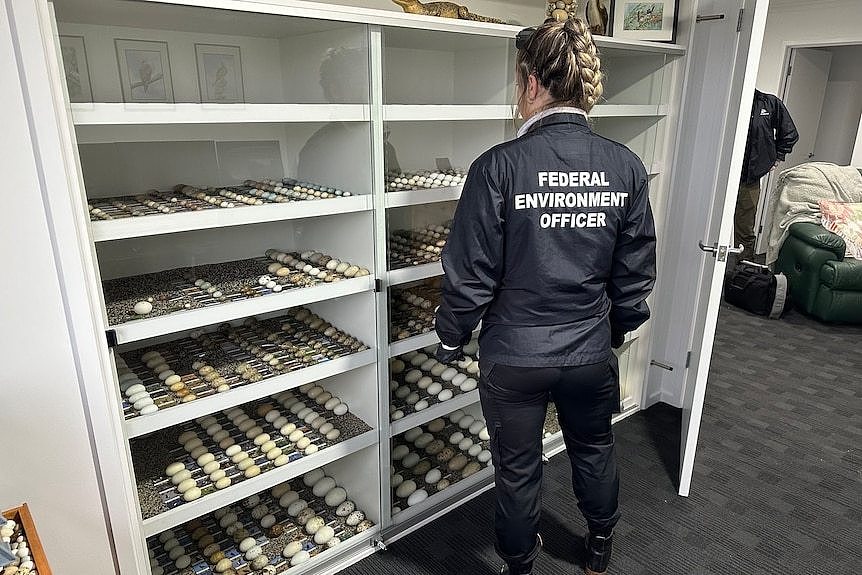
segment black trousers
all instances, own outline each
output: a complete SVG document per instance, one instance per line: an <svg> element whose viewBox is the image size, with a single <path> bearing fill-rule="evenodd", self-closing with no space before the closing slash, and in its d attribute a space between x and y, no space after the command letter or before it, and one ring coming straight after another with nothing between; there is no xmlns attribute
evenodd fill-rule
<svg viewBox="0 0 862 575"><path fill-rule="evenodd" d="M617 359L612 353L609 361L585 366L541 368L514 367L481 360L480 396L483 411L491 437L492 458L495 469L497 503L495 513L496 551L509 566L512 573L528 573L540 549L537 537L540 512L540 494L542 475L542 431L549 400L554 400L572 469L572 482L578 505L592 533L602 533L611 531L619 519L618 503L619 481L611 422L612 413L619 411L620 391Z"/></svg>

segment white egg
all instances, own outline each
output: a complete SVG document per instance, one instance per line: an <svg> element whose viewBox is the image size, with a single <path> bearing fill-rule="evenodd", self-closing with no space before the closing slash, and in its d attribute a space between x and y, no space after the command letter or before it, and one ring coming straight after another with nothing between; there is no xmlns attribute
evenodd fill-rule
<svg viewBox="0 0 862 575"><path fill-rule="evenodd" d="M481 444L476 443L471 446L468 450L468 455L472 457L474 457L478 456L481 451L483 450Z"/></svg>
<svg viewBox="0 0 862 575"><path fill-rule="evenodd" d="M349 407L346 403L342 402L335 406L335 407L332 411L336 416L340 416L344 415L349 411Z"/></svg>
<svg viewBox="0 0 862 575"><path fill-rule="evenodd" d="M443 371L440 375L440 377L442 380L447 382L452 380L459 372L454 368L450 367Z"/></svg>
<svg viewBox="0 0 862 575"><path fill-rule="evenodd" d="M325 503L330 507L337 507L345 501L347 497L347 493L345 489L341 487L335 487L328 492L324 498Z"/></svg>
<svg viewBox="0 0 862 575"><path fill-rule="evenodd" d="M423 501L428 498L428 492L420 488L409 496L407 502L408 506L412 506L417 504Z"/></svg>
<svg viewBox="0 0 862 575"><path fill-rule="evenodd" d="M393 449L391 454L394 461L399 461L405 457L410 451L408 445L399 445L394 448Z"/></svg>
<svg viewBox="0 0 862 575"><path fill-rule="evenodd" d="M282 555L286 558L291 558L298 553L302 551L302 543L299 541L293 541L288 543L283 550Z"/></svg>
<svg viewBox="0 0 862 575"><path fill-rule="evenodd" d="M479 432L478 436L480 440L486 441L490 440L490 434L487 427L485 427Z"/></svg>
<svg viewBox="0 0 862 575"><path fill-rule="evenodd" d="M479 433L483 429L485 428L485 422L481 419L476 419L468 428L470 433L475 435Z"/></svg>
<svg viewBox="0 0 862 575"><path fill-rule="evenodd" d="M455 432L449 436L449 443L453 444L454 445L459 444L464 438L464 434L461 432Z"/></svg>
<svg viewBox="0 0 862 575"><path fill-rule="evenodd" d="M465 415L464 417L460 419L457 423L460 428L466 430L470 427L475 420L474 416L469 415Z"/></svg>
<svg viewBox="0 0 862 575"><path fill-rule="evenodd" d="M420 369L427 372L431 370L438 362L435 358L430 358L421 363Z"/></svg>
<svg viewBox="0 0 862 575"><path fill-rule="evenodd" d="M452 390L448 389L443 389L437 396L438 400L442 402L450 399L454 396Z"/></svg>
<svg viewBox="0 0 862 575"><path fill-rule="evenodd" d="M412 452L403 458L401 462L404 467L408 469L411 468L417 464L421 458L420 459L420 455L414 452Z"/></svg>
<svg viewBox="0 0 862 575"><path fill-rule="evenodd" d="M301 550L291 557L290 561L290 565L293 566L303 563L311 558L307 551Z"/></svg>
<svg viewBox="0 0 862 575"><path fill-rule="evenodd" d="M336 486L336 481L331 477L324 477L315 483L312 489L313 494L317 497L324 497L330 490Z"/></svg>
<svg viewBox="0 0 862 575"><path fill-rule="evenodd" d="M314 541L316 544L323 545L327 544L334 536L335 532L333 528L328 526L324 525L315 532L314 537Z"/></svg>
<svg viewBox="0 0 862 575"><path fill-rule="evenodd" d="M443 388L441 384L437 382L432 382L427 388L427 392L432 395L436 395L441 392Z"/></svg>
<svg viewBox="0 0 862 575"><path fill-rule="evenodd" d="M441 479L442 475L441 471L435 468L427 472L424 479L425 483L429 485L433 485L434 484Z"/></svg>
<svg viewBox="0 0 862 575"><path fill-rule="evenodd" d="M477 387L477 382L474 378L469 378L463 382L460 388L463 392L471 391Z"/></svg>
<svg viewBox="0 0 862 575"><path fill-rule="evenodd" d="M409 384L416 384L422 377L421 371L415 369L408 372L407 373L404 378L405 382Z"/></svg>
<svg viewBox="0 0 862 575"><path fill-rule="evenodd" d="M452 384L459 387L468 379L467 375L463 373L459 373L453 377L451 381Z"/></svg>
<svg viewBox="0 0 862 575"><path fill-rule="evenodd" d="M415 441L424 431L419 427L415 427L405 432L403 436L406 441L411 442Z"/></svg>
<svg viewBox="0 0 862 575"><path fill-rule="evenodd" d="M299 494L295 491L290 490L281 495L278 502L280 506L284 508L289 506L293 503L299 500Z"/></svg>
<svg viewBox="0 0 862 575"><path fill-rule="evenodd" d="M426 389L433 384L433 380L429 377L428 376L424 376L416 384L419 389Z"/></svg>
<svg viewBox="0 0 862 575"><path fill-rule="evenodd" d="M452 412L449 417L450 421L454 424L457 424L460 419L464 417L465 413L461 410L457 410L453 412Z"/></svg>
<svg viewBox="0 0 862 575"><path fill-rule="evenodd" d="M429 404L427 400L423 399L417 402L414 406L414 410L418 412L428 408Z"/></svg>
<svg viewBox="0 0 862 575"><path fill-rule="evenodd" d="M397 487L395 493L397 497L402 498L408 497L416 490L417 486L414 480L406 480Z"/></svg>
<svg viewBox="0 0 862 575"><path fill-rule="evenodd" d="M427 433L422 433L414 442L414 444L417 448L422 449L426 447L430 443L434 440L433 434Z"/></svg>
<svg viewBox="0 0 862 575"><path fill-rule="evenodd" d="M447 369L446 365L441 363L437 363L430 371L433 376L438 377Z"/></svg>
<svg viewBox="0 0 862 575"><path fill-rule="evenodd" d="M483 450L476 456L478 461L482 463L486 463L492 459L492 455L490 451L488 450Z"/></svg>
<svg viewBox="0 0 862 575"><path fill-rule="evenodd" d="M145 301L139 301L134 305L133 310L137 315L144 315L148 314L152 311L153 307L152 303Z"/></svg>

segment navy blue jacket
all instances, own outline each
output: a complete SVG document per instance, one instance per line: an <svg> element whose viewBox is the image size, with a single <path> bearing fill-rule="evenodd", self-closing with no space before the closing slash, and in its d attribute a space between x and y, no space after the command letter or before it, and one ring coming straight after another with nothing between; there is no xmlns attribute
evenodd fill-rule
<svg viewBox="0 0 862 575"><path fill-rule="evenodd" d="M755 90L747 139L741 182L746 185L756 182L772 169L776 161L784 161L786 155L790 153L800 137L790 114L780 99L773 95Z"/></svg>
<svg viewBox="0 0 862 575"><path fill-rule="evenodd" d="M466 343L480 320L482 324L480 342L482 358L506 365L531 367L584 365L608 360L613 336L618 339L650 318L646 300L654 284L656 272L654 223L649 202L647 174L640 159L625 146L594 134L581 114L557 113L541 119L525 135L488 150L473 163L469 171L442 258L445 273L441 304L437 312L436 330L443 344L454 347Z"/></svg>

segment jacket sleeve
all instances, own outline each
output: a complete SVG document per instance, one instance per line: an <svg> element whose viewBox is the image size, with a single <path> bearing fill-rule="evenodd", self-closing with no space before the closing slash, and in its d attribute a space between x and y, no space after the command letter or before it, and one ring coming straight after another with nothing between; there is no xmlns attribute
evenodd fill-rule
<svg viewBox="0 0 862 575"><path fill-rule="evenodd" d="M651 316L646 300L654 285L656 276L656 238L653 217L649 201L647 177L643 174L642 184L634 195L624 223L619 231L613 257L611 276L608 283L607 291L612 303L610 315L612 333L615 339L619 338L638 327Z"/></svg>
<svg viewBox="0 0 862 575"><path fill-rule="evenodd" d="M486 157L480 157L471 167L467 176L448 239L441 255L444 273L441 303L437 311L435 325L437 334L444 345L454 347L466 344L488 306L492 300L502 275L504 252L503 218L504 200Z"/></svg>
<svg viewBox="0 0 862 575"><path fill-rule="evenodd" d="M786 155L790 153L800 138L795 125L787 109L781 100L776 97L776 126L775 124L776 136L775 138L777 159L781 161L785 160Z"/></svg>

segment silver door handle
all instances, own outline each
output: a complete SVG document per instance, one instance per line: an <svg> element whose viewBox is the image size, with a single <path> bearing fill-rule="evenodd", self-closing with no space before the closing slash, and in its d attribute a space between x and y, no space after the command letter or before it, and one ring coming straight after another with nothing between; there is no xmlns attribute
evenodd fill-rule
<svg viewBox="0 0 862 575"><path fill-rule="evenodd" d="M698 244L700 249L705 252L715 254L718 250L717 243L715 243L711 246L709 246L705 244L701 241L699 241Z"/></svg>
<svg viewBox="0 0 862 575"><path fill-rule="evenodd" d="M728 247L727 248L727 253L739 254L743 252L744 250L744 245L740 244L738 248Z"/></svg>

